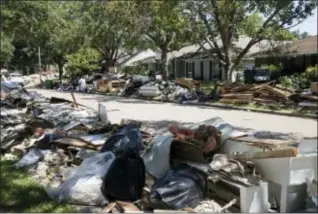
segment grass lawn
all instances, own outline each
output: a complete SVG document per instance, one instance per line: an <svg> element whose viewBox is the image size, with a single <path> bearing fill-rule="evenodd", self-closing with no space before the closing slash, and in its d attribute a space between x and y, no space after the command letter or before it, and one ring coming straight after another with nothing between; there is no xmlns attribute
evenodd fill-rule
<svg viewBox="0 0 318 214"><path fill-rule="evenodd" d="M14 161L0 160L1 167L0 176L0 212L20 213L23 212L37 212L49 213L53 212L60 213L67 213L75 212L74 207L70 205L58 203L53 201L46 193L45 189L38 184L29 176L25 170L16 169L13 167Z"/></svg>
<svg viewBox="0 0 318 214"><path fill-rule="evenodd" d="M237 107L239 107L254 110L263 110L279 112L295 114L304 115L317 115L317 109L313 108L307 108L301 110L300 111L298 107L287 107L289 106L283 107L279 107L255 104L256 103L252 103L248 104L230 104ZM217 103L219 103L218 101Z"/></svg>

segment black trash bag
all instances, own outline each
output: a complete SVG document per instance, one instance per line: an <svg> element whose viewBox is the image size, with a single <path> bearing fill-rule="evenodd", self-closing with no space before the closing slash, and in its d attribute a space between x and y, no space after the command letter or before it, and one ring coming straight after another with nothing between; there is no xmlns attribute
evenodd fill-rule
<svg viewBox="0 0 318 214"><path fill-rule="evenodd" d="M112 152L116 155L120 153L125 153L125 151L133 151L136 153L134 154L139 154L140 151L144 149L144 147L141 134L138 128L134 125L131 124L126 126L121 129L115 134L113 135L108 139L106 141L102 147L100 151L101 152L111 151Z"/></svg>
<svg viewBox="0 0 318 214"><path fill-rule="evenodd" d="M204 199L207 187L207 183L204 175L203 175L197 170L185 164L181 164L175 168L168 171L159 179L155 181L150 194L149 199L154 208L161 209L169 209L178 210L183 208L188 207L194 208Z"/></svg>
<svg viewBox="0 0 318 214"><path fill-rule="evenodd" d="M103 179L101 190L104 196L110 200L110 201L115 200L127 201L132 202L140 199L142 195L142 191L145 184L145 174L146 172L145 165L142 158L138 155L132 151L128 151L117 156L111 165L109 169L105 175Z"/></svg>

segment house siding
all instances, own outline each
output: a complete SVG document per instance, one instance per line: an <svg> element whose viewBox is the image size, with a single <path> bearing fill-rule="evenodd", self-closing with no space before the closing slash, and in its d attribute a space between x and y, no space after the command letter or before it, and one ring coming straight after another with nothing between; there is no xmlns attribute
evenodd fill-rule
<svg viewBox="0 0 318 214"><path fill-rule="evenodd" d="M225 76L224 69L222 68L217 60L210 58L203 58L205 59L197 58L191 58L189 59L176 59L171 61L168 67L169 75L174 78L183 78L185 77L189 78L193 78L197 80L203 80L207 81L214 80L224 80ZM243 58L241 68L238 70L242 71L248 68L254 67L255 63L250 61L245 61ZM153 68L153 70L158 71L157 68L156 63L149 63L147 68ZM193 69L193 73L189 72ZM210 64L213 66L210 68ZM202 66L200 66L203 65L203 69Z"/></svg>

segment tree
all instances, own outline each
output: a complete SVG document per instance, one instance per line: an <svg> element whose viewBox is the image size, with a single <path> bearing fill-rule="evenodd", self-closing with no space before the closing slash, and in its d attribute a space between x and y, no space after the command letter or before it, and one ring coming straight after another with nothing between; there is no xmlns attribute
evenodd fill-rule
<svg viewBox="0 0 318 214"><path fill-rule="evenodd" d="M0 69L7 67L13 56L13 52L15 48L14 47L11 43L11 40L6 36L2 33L1 32L0 56Z"/></svg>
<svg viewBox="0 0 318 214"><path fill-rule="evenodd" d="M81 48L81 49L74 53L66 56L69 71L74 75L74 74L83 73L87 74L95 71L99 69L99 62L102 58L101 54L96 50L91 48Z"/></svg>
<svg viewBox="0 0 318 214"><path fill-rule="evenodd" d="M105 69L108 73L108 68L116 65L120 59L123 59L130 56L134 53L136 53L136 48L140 35L138 34L141 25L137 17L136 5L134 1L83 1L80 11L82 11L81 20L83 33L87 36L87 44L101 53L105 62Z"/></svg>
<svg viewBox="0 0 318 214"><path fill-rule="evenodd" d="M145 23L143 27L143 42L152 48L158 49L161 53L161 72L164 77L168 77L168 63L169 59L167 58L168 52L180 49L182 47L190 43L190 39L192 34L189 29L188 23L185 17L182 12L181 1L175 0L177 1L149 1L139 4L139 8L140 14Z"/></svg>
<svg viewBox="0 0 318 214"><path fill-rule="evenodd" d="M29 58L37 54L31 53L38 48L37 47L42 45L45 40L47 39L45 31L48 29L44 26L48 18L48 11L47 2L43 1L1 1L1 60L1 66L20 67L24 70L33 66L34 59ZM11 61L18 64L12 65Z"/></svg>
<svg viewBox="0 0 318 214"><path fill-rule="evenodd" d="M48 25L50 29L49 34L49 39L46 44L45 47L48 53L48 57L55 63L58 65L59 75L60 82L63 77L63 68L67 61L67 55L71 54L75 52L82 47L84 43L80 28L82 27L79 22L79 17L74 17L72 11L76 11L81 4L76 2L65 2L61 3L57 2L50 2L50 9Z"/></svg>
<svg viewBox="0 0 318 214"><path fill-rule="evenodd" d="M309 33L307 32L300 33L300 31L298 30L290 32L295 36L296 39L306 39L309 35Z"/></svg>
<svg viewBox="0 0 318 214"><path fill-rule="evenodd" d="M260 1L256 0L243 1L229 0L225 1L211 0L209 1L189 1L186 8L191 11L190 15L193 15L191 20L197 25L192 27L198 31L204 39L216 53L217 57L225 71L225 79L230 80L233 72L239 65L242 59L249 51L251 47L262 41L267 40L271 41L288 39L292 38L288 30L300 23L312 14L313 10L318 6L316 0L304 1L280 0L281 1L265 0ZM239 36L248 36L250 40L243 49L238 49L234 46L234 42L238 40ZM204 26L203 31L197 30L198 26Z"/></svg>

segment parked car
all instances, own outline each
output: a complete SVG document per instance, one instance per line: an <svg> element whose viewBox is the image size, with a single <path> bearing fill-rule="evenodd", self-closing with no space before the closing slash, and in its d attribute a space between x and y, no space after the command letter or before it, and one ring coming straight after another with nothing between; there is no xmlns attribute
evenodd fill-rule
<svg viewBox="0 0 318 214"><path fill-rule="evenodd" d="M8 76L7 80L14 83L18 84L22 86L24 86L24 80L22 75L18 73L10 73Z"/></svg>

